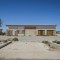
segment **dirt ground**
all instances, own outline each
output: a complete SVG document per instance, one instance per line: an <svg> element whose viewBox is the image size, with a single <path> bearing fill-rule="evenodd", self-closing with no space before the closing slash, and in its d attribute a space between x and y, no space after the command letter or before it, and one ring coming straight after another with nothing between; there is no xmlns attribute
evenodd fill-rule
<svg viewBox="0 0 60 60"><path fill-rule="evenodd" d="M3 58L17 58L30 59L60 59L60 51L51 51L47 50L50 48L42 43L38 42L26 42L16 41L18 42L13 42L13 43L1 49L0 50L0 57Z"/></svg>

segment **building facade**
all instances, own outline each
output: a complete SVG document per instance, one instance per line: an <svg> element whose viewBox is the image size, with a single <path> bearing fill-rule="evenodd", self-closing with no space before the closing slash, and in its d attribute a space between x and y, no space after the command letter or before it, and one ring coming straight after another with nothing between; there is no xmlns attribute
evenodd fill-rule
<svg viewBox="0 0 60 60"><path fill-rule="evenodd" d="M56 25L6 25L6 35L9 36L14 36L12 35L17 36L19 35L20 36L55 36L56 34Z"/></svg>
<svg viewBox="0 0 60 60"><path fill-rule="evenodd" d="M2 29L0 29L0 35L2 35Z"/></svg>

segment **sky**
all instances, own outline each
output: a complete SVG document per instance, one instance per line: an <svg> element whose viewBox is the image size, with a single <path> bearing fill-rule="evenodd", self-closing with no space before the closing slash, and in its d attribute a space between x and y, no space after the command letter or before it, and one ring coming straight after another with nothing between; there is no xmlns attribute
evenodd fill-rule
<svg viewBox="0 0 60 60"><path fill-rule="evenodd" d="M49 25L54 24L52 25L57 25L57 30L60 30L60 0L0 0L0 18L1 18L3 22L2 27L3 31L6 31L6 25L11 24L36 24L34 25L38 24L36 25L41 24L39 25L43 24L41 25L47 25L45 24Z"/></svg>

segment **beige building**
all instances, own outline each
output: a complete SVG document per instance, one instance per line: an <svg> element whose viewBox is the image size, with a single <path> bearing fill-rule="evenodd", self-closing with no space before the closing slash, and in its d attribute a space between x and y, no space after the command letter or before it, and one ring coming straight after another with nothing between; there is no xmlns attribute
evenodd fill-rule
<svg viewBox="0 0 60 60"><path fill-rule="evenodd" d="M15 36L19 36L17 35L21 36L23 35L24 36L55 36L56 34L56 25L6 25L6 35L10 36L14 35Z"/></svg>

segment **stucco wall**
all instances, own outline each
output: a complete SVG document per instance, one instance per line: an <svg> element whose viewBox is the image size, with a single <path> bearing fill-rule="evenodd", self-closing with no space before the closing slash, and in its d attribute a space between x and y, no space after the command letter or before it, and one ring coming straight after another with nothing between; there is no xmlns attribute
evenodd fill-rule
<svg viewBox="0 0 60 60"><path fill-rule="evenodd" d="M35 36L36 34L36 30L34 29L25 29L25 36Z"/></svg>
<svg viewBox="0 0 60 60"><path fill-rule="evenodd" d="M44 32L46 36L47 34L47 30L54 30L54 33L52 34L56 35L56 25L40 25L38 26L37 24L36 29L25 29L25 35L27 36L32 35L30 36L34 36L38 35L38 30L45 30L45 32ZM24 26L16 25L18 26L14 25L16 26L12 25L14 26L10 25L12 26L7 26L6 29L11 30L13 30L13 34L12 32L13 36L15 34L15 30L19 29L20 30L24 30Z"/></svg>

